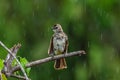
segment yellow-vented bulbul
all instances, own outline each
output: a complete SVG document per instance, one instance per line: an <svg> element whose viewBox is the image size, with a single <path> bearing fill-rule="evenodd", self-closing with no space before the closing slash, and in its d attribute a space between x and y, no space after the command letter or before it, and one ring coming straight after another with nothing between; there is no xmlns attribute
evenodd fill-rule
<svg viewBox="0 0 120 80"><path fill-rule="evenodd" d="M49 48L48 53L50 56L58 55L67 53L68 45L68 38L66 34L64 33L62 28L60 24L55 24L52 28L52 29L54 32L54 33L51 39ZM65 58L63 58L55 60L54 68L57 70L59 70L67 68L67 64L66 63Z"/></svg>

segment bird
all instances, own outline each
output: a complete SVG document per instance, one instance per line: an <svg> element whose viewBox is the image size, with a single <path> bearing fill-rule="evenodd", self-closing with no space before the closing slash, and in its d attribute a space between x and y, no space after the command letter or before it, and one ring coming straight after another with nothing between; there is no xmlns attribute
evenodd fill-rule
<svg viewBox="0 0 120 80"><path fill-rule="evenodd" d="M51 38L49 47L48 52L49 56L53 56L52 57L55 55L66 54L68 49L68 36L64 33L62 28L60 24L55 24L52 28L52 29L54 33ZM60 70L68 68L67 67L67 66L65 58L61 58L56 60L55 59L54 67L56 70Z"/></svg>

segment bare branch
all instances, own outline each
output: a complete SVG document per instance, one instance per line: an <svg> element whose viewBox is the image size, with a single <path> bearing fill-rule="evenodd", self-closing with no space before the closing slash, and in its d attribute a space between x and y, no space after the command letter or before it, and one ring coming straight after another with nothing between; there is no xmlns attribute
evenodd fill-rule
<svg viewBox="0 0 120 80"><path fill-rule="evenodd" d="M0 45L6 49L9 53L6 58L5 60L6 64L7 62L9 66L10 65L13 59L13 58L18 62L18 66L17 66L10 68L10 71L6 72L6 75L20 79L26 80L30 80L27 76L24 69L16 57L17 52L21 45L20 44L16 45L9 50L0 40ZM25 68L26 67L27 68L38 65L52 61L56 60L57 59L68 57L75 56L81 56L82 54L86 54L85 51L81 50L82 51L76 51L65 54L58 55L51 57L49 57L42 59L30 62L31 63L26 64ZM17 71L20 70L23 72L23 73L25 77L17 75L12 74Z"/></svg>
<svg viewBox="0 0 120 80"><path fill-rule="evenodd" d="M24 69L19 61L16 57L17 56L13 55L14 54L10 51L12 50L9 50L0 40L0 45L8 51L11 56L15 59L21 69L21 70L23 73L26 79L27 80L29 80L29 78L28 78L26 73Z"/></svg>
<svg viewBox="0 0 120 80"><path fill-rule="evenodd" d="M12 68L12 62L14 58L9 54L11 53L8 53L6 59L4 61L4 67L2 71L2 72L6 74L6 73L10 73L10 72ZM16 44L18 45L14 45L10 50L15 57L18 51L21 46L21 44ZM9 76L8 74L7 76Z"/></svg>
<svg viewBox="0 0 120 80"><path fill-rule="evenodd" d="M51 61L62 58L73 56L81 56L81 54L86 54L85 51L81 50L81 51L70 52L70 53L59 55L53 57L49 57L42 59L31 62L27 64L26 63L26 68L27 68L38 65ZM18 70L20 70L20 66L17 66L13 68L12 72L14 72Z"/></svg>

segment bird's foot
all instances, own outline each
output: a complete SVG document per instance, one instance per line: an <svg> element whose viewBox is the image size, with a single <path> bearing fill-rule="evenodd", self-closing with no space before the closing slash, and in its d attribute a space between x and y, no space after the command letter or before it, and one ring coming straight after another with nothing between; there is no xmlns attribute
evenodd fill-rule
<svg viewBox="0 0 120 80"><path fill-rule="evenodd" d="M54 53L50 54L48 55L53 58L54 57Z"/></svg>

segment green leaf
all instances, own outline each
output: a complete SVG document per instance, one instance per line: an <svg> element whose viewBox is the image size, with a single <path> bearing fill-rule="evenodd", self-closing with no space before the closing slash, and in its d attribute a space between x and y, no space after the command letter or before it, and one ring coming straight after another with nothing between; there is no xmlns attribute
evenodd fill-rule
<svg viewBox="0 0 120 80"><path fill-rule="evenodd" d="M14 58L12 62L12 67L17 66L18 63L17 62ZM20 75L20 73L21 72L18 71L14 72L14 74Z"/></svg>
<svg viewBox="0 0 120 80"><path fill-rule="evenodd" d="M26 68L28 69L25 69L28 76L29 76L29 75L31 68Z"/></svg>
<svg viewBox="0 0 120 80"><path fill-rule="evenodd" d="M0 61L0 72L4 66L3 62L4 62L1 58Z"/></svg>
<svg viewBox="0 0 120 80"><path fill-rule="evenodd" d="M20 61L22 66L25 68L25 66L28 62L26 58L21 58L20 56Z"/></svg>
<svg viewBox="0 0 120 80"><path fill-rule="evenodd" d="M29 77L29 75L31 68L27 68L25 69L25 66L28 62L26 58L21 58L20 56L20 60L21 64L25 70L27 74Z"/></svg>
<svg viewBox="0 0 120 80"><path fill-rule="evenodd" d="M12 61L12 65L13 67L17 65L17 63L15 59Z"/></svg>
<svg viewBox="0 0 120 80"><path fill-rule="evenodd" d="M2 77L1 80L7 80L6 76L2 73Z"/></svg>

